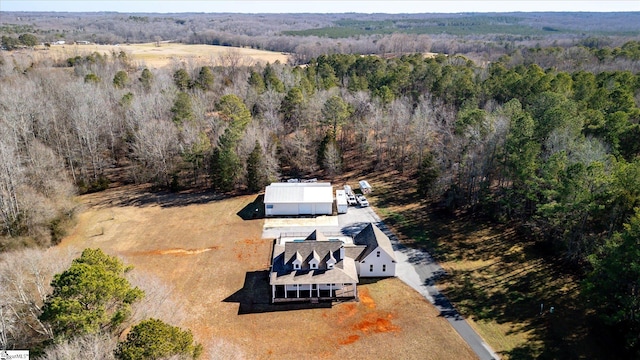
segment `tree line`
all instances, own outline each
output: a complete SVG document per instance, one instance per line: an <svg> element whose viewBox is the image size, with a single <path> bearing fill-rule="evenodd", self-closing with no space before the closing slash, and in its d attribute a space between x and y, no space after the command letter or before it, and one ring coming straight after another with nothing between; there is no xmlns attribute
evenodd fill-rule
<svg viewBox="0 0 640 360"><path fill-rule="evenodd" d="M473 14L463 17L440 14L167 14L70 13L22 13L4 13L0 23L0 32L5 47L11 48L20 44L19 37L26 36L40 43L53 43L62 40L69 44L80 42L107 44L172 41L185 43L245 47L291 53L295 64L302 64L320 55L337 53L385 55L430 52L449 54L461 54L478 61L495 61L501 56L534 49L556 48L552 53L541 54L539 64L544 68L558 66L567 71L577 70L576 65L589 71L603 64L602 59L609 56L607 49L615 49L630 41L638 42L638 13L601 13L597 15L576 13L531 13ZM629 62L620 59L614 62L607 59L605 63L614 70L629 69ZM596 57L589 56L589 49L600 50ZM421 31L428 24L432 25L428 34Z"/></svg>
<svg viewBox="0 0 640 360"><path fill-rule="evenodd" d="M281 64L246 66L241 62L215 61L207 65L177 64L172 68L152 70L133 66L124 51L106 56L95 54L60 62L55 69L35 62L1 61L0 136L3 248L7 249L28 241L46 243L59 239L62 224L73 217L72 193L101 190L114 181L151 183L159 189L211 188L219 192L257 190L281 176L334 175L363 164L364 171L391 168L416 182L416 189L427 198L434 199L450 210L463 208L490 216L496 221L509 221L551 249L558 257L585 271L585 293L589 293L588 301L601 309L606 323L625 333L638 334L638 267L611 267L615 255L637 250L636 221L640 190L640 124L640 75L630 70L570 71L537 65L541 53L553 53L555 49L534 49L507 56L485 66L462 56L412 54L389 58L338 54L316 56L304 66ZM615 283L616 297L605 296L601 282ZM638 344L631 339L626 345L635 352Z"/></svg>

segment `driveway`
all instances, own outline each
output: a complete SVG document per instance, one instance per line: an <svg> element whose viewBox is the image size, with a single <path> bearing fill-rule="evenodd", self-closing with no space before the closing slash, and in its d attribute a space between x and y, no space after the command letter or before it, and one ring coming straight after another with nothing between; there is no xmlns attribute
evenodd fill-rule
<svg viewBox="0 0 640 360"><path fill-rule="evenodd" d="M478 356L481 360L500 359L495 353L470 326L466 320L461 316L448 300L436 287L436 280L444 274L444 270L427 252L416 249L409 248L400 244L397 238L381 220L371 207L350 206L347 213L336 216L325 216L313 218L266 219L262 238L278 238L280 234L289 232L310 233L316 229L325 233L340 233L351 236L356 234L369 223L375 223L390 239L398 261L396 268L396 276L421 294L436 307Z"/></svg>

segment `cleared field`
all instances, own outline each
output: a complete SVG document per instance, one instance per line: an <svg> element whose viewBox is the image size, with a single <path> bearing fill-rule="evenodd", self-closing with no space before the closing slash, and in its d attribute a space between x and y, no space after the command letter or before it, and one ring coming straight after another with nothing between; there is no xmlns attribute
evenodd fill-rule
<svg viewBox="0 0 640 360"><path fill-rule="evenodd" d="M175 43L161 43L159 47L154 43L146 43L142 44L102 45L53 45L47 50L40 46L38 51L42 56L46 55L56 59L66 59L70 57L86 55L95 52L106 54L118 53L122 50L129 55L133 61L151 68L159 68L182 62L197 64L215 64L226 65L230 57L239 65L248 65L256 63L274 63L276 60L286 64L290 56L282 53L255 49L207 45L194 45Z"/></svg>
<svg viewBox="0 0 640 360"><path fill-rule="evenodd" d="M122 187L79 198L86 208L79 216L73 232L58 246L72 248L99 247L108 253L122 257L125 262L135 266L134 272L152 274L173 287L173 300L183 305L186 315L180 325L192 329L195 338L206 347L205 358L287 359L312 358L441 359L471 359L476 357L455 331L423 297L397 279L386 279L360 285L360 301L335 304L270 305L267 278L272 239L261 239L264 220L243 220L237 214L255 200L255 196L241 196L221 200L210 194L154 194L146 192L144 188Z"/></svg>

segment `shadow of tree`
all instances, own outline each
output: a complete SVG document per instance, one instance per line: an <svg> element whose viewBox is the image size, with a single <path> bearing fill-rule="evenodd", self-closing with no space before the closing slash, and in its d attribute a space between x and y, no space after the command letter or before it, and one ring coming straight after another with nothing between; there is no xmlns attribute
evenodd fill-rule
<svg viewBox="0 0 640 360"><path fill-rule="evenodd" d="M125 207L129 206L142 207L157 205L165 208L182 207L197 204L206 204L212 202L221 200L230 196L208 191L194 191L176 192L162 191L152 192L149 187L139 186L124 186L119 188L109 189L102 193L94 193L88 204L98 207L111 207L116 206Z"/></svg>

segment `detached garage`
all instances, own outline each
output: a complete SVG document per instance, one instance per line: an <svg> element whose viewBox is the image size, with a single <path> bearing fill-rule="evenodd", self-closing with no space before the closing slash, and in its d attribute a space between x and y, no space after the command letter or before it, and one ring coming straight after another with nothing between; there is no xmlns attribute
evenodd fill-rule
<svg viewBox="0 0 640 360"><path fill-rule="evenodd" d="M264 200L265 206L265 213L266 217L275 216L316 215L331 215L333 211L333 191L330 183L273 183L266 187Z"/></svg>

